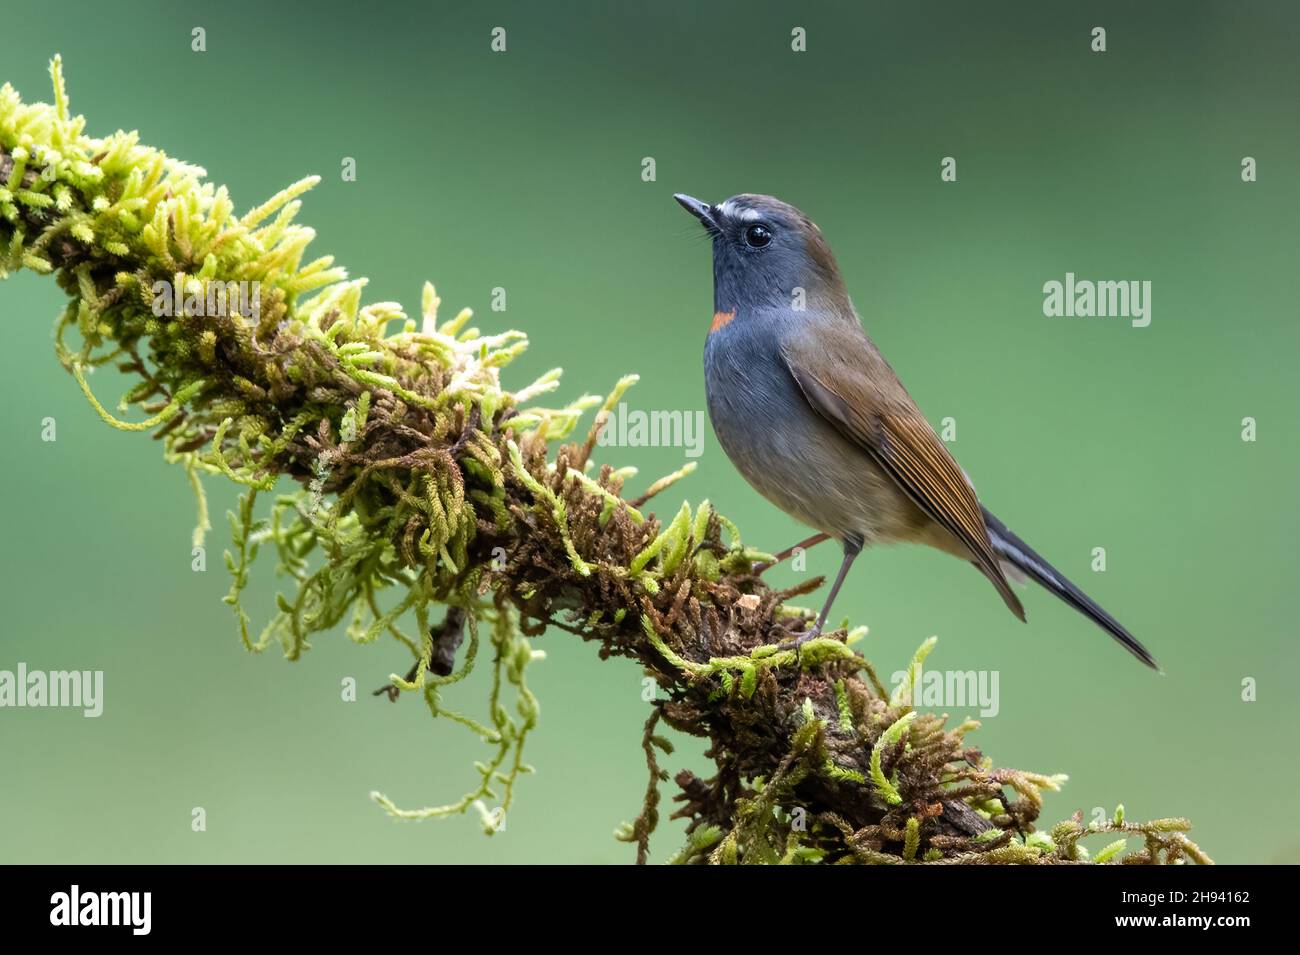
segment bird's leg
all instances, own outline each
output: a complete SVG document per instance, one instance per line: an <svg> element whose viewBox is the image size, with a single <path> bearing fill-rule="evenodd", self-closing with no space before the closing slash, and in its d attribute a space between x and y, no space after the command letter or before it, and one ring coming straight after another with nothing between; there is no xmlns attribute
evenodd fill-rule
<svg viewBox="0 0 1300 955"><path fill-rule="evenodd" d="M795 639L792 645L796 650L805 643L819 636L828 618L831 608L853 562L861 551L862 543L858 540L847 536L844 541L844 557L830 592L813 628Z"/></svg>
<svg viewBox="0 0 1300 955"><path fill-rule="evenodd" d="M830 535L823 533L818 533L776 554L771 562L761 563L754 566L754 574L760 574L789 558L798 550L804 550L830 539Z"/></svg>

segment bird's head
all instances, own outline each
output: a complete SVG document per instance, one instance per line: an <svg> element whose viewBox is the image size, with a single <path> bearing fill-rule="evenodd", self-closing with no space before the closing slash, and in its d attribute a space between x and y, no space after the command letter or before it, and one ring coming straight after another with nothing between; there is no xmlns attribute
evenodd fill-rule
<svg viewBox="0 0 1300 955"><path fill-rule="evenodd" d="M809 302L829 297L844 298L843 288L835 260L818 227L797 208L771 196L741 193L713 206L681 193L674 195L677 202L700 221L713 240L716 310L727 311L798 307L801 300Z"/></svg>

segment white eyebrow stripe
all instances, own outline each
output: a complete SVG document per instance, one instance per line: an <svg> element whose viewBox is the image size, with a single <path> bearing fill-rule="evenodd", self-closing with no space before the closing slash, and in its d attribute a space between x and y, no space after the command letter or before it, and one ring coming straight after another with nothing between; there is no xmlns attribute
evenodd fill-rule
<svg viewBox="0 0 1300 955"><path fill-rule="evenodd" d="M724 217L737 219L741 221L754 221L761 218L761 214L755 210L738 206L730 200L726 200L719 206L719 210Z"/></svg>

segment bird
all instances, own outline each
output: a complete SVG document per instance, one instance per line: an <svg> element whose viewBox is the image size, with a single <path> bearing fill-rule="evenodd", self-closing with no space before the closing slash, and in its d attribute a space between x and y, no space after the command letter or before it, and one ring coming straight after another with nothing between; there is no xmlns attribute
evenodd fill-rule
<svg viewBox="0 0 1300 955"><path fill-rule="evenodd" d="M822 633L832 606L858 554L872 545L903 542L924 544L970 562L988 579L1013 615L1025 622L1025 609L1007 579L1032 580L1098 625L1145 665L1160 671L1154 657L1129 631L982 505L972 484L867 333L847 293L837 262L820 229L799 209L770 195L740 194L713 205L679 192L673 198L701 223L713 242L714 311L704 350L706 400L711 423L721 447L743 477L773 505L820 533L809 542L832 538L842 545L843 559L816 623L793 640L796 648Z"/></svg>

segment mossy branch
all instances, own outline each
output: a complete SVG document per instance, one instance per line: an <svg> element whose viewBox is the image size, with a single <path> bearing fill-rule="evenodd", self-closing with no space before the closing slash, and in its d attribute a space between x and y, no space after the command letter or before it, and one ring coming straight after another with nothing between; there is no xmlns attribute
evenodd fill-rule
<svg viewBox="0 0 1300 955"><path fill-rule="evenodd" d="M634 472L590 461L601 428L633 378L619 379L605 400L585 395L554 407L537 403L560 386L558 369L512 392L500 374L528 344L519 330L484 334L466 310L440 323L438 295L426 284L418 318L389 303L362 304L363 280L352 280L328 257L306 258L313 232L295 221L309 177L239 217L226 189L204 181L204 171L139 144L134 132L89 138L82 118L70 115L58 58L51 65L55 104L24 104L8 84L0 90L0 276L22 268L53 275L70 299L56 325L56 352L101 418L118 428L155 431L167 459L184 467L199 500L196 545L208 527L201 477L219 475L246 487L232 524L230 603L244 647L257 652L274 640L295 660L318 634L341 626L357 644L389 638L412 658L410 669L380 690L392 698L421 694L432 716L460 724L487 747L473 786L450 804L410 810L375 792L374 799L394 817L420 819L476 811L488 833L500 830L526 766L522 752L540 711L525 676L541 655L530 642L549 627L596 642L602 655L632 658L656 680L662 693L641 736L650 777L641 814L620 833L645 861L660 812L661 759L672 752L658 725L707 739L717 772L708 780L680 771L675 817L687 819L688 841L671 862L1063 863L1087 860L1083 838L1102 833L1138 837L1142 847L1126 855L1113 839L1096 861L1208 862L1179 820L1084 826L1078 816L1044 833L1035 829L1044 791L1059 787L1061 778L996 768L965 740L975 723L948 729L943 718L913 710L909 682L891 697L854 645L866 629L823 635L795 652L777 645L811 625L810 615L787 604L821 582L774 590L760 576L769 555L744 547L737 527L708 505L681 505L667 523L642 508L690 472L683 468L628 500L623 493ZM268 547L291 585L256 638L240 601L260 554ZM492 680L485 721L448 708L443 698L476 667L483 639L491 643ZM93 370L111 363L130 380L117 409L145 416L134 425L110 412L95 395ZM585 410L599 406L594 423L577 441L567 442ZM926 642L908 672L914 673L933 642Z"/></svg>

